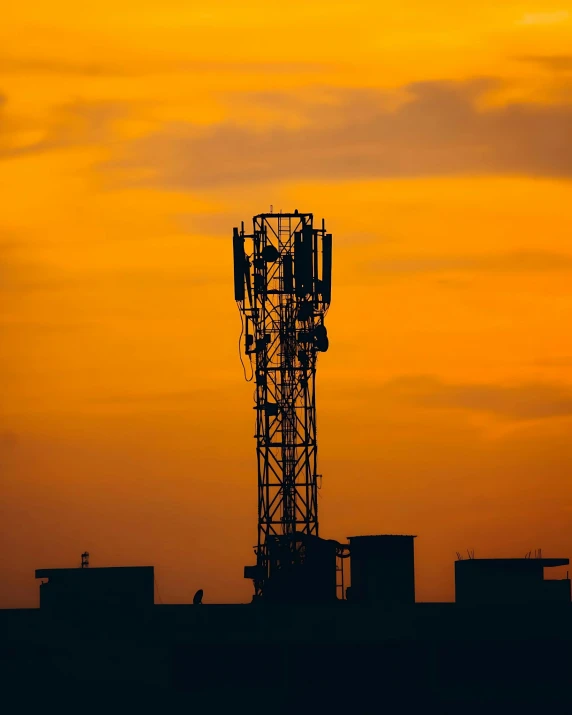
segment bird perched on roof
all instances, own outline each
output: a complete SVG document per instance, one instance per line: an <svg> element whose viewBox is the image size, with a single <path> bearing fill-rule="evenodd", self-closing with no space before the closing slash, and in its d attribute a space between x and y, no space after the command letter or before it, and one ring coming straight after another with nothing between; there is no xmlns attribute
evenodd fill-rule
<svg viewBox="0 0 572 715"><path fill-rule="evenodd" d="M196 605L201 605L202 603L203 593L203 589L199 589L195 594L193 598L193 604Z"/></svg>

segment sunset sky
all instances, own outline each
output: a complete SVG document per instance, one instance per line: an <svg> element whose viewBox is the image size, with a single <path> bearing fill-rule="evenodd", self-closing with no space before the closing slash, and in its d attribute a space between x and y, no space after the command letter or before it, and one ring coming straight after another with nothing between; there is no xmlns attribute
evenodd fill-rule
<svg viewBox="0 0 572 715"><path fill-rule="evenodd" d="M94 565L154 565L161 601L186 603L202 587L206 602L249 601L253 586L241 576L256 539L256 475L252 386L244 382L238 354L240 319L233 297L231 228L265 210L310 211L334 234L333 297L327 323L331 349L318 360L318 405L321 535L331 538L377 533L416 533L417 600L452 600L454 552L474 548L476 557L519 556L540 547L546 556L572 555L572 6L551 2L360 1L100 0L92 6L58 0L4 7L0 35L0 380L0 608L38 605L34 568L77 566L85 549Z"/></svg>

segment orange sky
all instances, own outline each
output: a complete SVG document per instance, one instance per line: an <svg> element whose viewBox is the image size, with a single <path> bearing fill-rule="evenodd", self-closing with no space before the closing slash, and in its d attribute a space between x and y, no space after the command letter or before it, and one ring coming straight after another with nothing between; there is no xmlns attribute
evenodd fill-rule
<svg viewBox="0 0 572 715"><path fill-rule="evenodd" d="M33 8L12 2L0 27L0 259L2 303L0 358L3 400L0 409L0 607L37 605L34 568L77 565L81 551L90 550L92 565L154 564L163 602L186 602L202 586L206 601L249 601L252 585L241 578L256 538L256 475L251 386L244 383L237 350L240 321L233 299L231 227L270 207L324 215L335 240L333 304L327 319L331 350L319 360L318 383L322 535L332 538L371 533L415 533L418 600L452 600L454 552L474 548L477 556L518 556L541 546L545 555L572 557L572 335L569 330L572 307L572 8L548 2L351 2L314 2L106 0L79 10L76 2L38 0Z"/></svg>

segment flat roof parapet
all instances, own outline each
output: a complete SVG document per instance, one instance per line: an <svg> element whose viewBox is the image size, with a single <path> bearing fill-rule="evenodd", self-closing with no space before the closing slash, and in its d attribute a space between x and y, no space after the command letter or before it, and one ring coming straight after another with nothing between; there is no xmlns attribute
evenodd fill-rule
<svg viewBox="0 0 572 715"><path fill-rule="evenodd" d="M416 535L398 534L382 534L380 535L369 535L351 536L345 537L349 540L366 539L381 539L388 538L386 539L405 538L417 538Z"/></svg>
<svg viewBox="0 0 572 715"><path fill-rule="evenodd" d="M49 578L53 576L57 577L59 575L68 575L72 573L79 572L86 574L101 574L106 573L111 576L111 572L126 572L128 571L132 573L136 571L140 572L149 570L151 571L155 570L153 566L129 566L125 567L121 566L119 567L93 567L83 568L79 567L67 568L39 569L35 570L35 578Z"/></svg>
<svg viewBox="0 0 572 715"><path fill-rule="evenodd" d="M483 559L471 558L467 559L457 559L456 564L462 563L465 564L473 563L482 565L506 567L528 564L545 567L556 567L569 565L569 558L487 558Z"/></svg>

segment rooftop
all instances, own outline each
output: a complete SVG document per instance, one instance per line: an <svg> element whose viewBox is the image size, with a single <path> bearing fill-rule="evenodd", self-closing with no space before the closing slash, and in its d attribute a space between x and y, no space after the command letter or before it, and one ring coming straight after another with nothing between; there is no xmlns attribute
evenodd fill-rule
<svg viewBox="0 0 572 715"><path fill-rule="evenodd" d="M551 567L564 566L569 564L569 558L490 558L482 559L470 558L468 559L458 559L455 563L473 563L482 565L511 567L516 565L533 564L544 567Z"/></svg>
<svg viewBox="0 0 572 715"><path fill-rule="evenodd" d="M345 538L353 540L360 539L373 539L392 538L390 539L399 538L416 538L416 535L394 534L383 534L379 535L371 535L349 536Z"/></svg>
<svg viewBox="0 0 572 715"><path fill-rule="evenodd" d="M119 574L119 572L128 572L132 573L138 571L138 572L149 570L153 571L154 566L129 566L125 567L93 567L83 568L79 567L69 568L37 569L35 572L35 578L48 578L60 575L68 575L75 572L80 572L85 574L102 575L112 575L112 573Z"/></svg>

